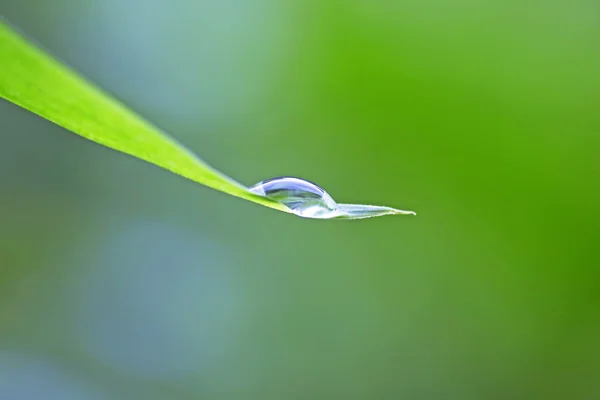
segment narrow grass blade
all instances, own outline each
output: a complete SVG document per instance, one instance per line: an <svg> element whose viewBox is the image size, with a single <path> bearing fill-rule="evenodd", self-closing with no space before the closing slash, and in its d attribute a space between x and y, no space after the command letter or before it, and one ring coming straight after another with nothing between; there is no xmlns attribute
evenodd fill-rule
<svg viewBox="0 0 600 400"><path fill-rule="evenodd" d="M164 133L100 90L29 42L0 20L0 96L64 128L92 141L151 163L196 182L231 195L282 211L309 218L333 219L336 213L324 213L319 209L322 198L315 202L314 195L306 197L309 202L290 209L285 201L275 201L269 193L261 194L242 185L208 165L171 137ZM357 219L384 215L415 214L386 207L354 205L340 205L347 219ZM294 178L284 178L285 182L302 181Z"/></svg>
<svg viewBox="0 0 600 400"><path fill-rule="evenodd" d="M276 202L249 192L247 188L209 166L173 139L85 80L74 72L33 45L0 20L0 96L73 132L87 139L154 164L184 177L222 192L273 208L288 212L287 208Z"/></svg>

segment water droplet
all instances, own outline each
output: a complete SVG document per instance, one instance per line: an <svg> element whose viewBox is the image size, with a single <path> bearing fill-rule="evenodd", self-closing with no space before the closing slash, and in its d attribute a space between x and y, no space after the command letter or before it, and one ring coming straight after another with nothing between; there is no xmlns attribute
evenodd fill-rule
<svg viewBox="0 0 600 400"><path fill-rule="evenodd" d="M268 197L286 206L296 214L303 217L324 219L333 218L333 215L339 212L339 207L329 194L312 182L292 177L278 177L260 182L249 189L252 193Z"/></svg>
<svg viewBox="0 0 600 400"><path fill-rule="evenodd" d="M292 177L278 177L260 182L248 189L253 193L267 197L284 205L295 214L302 217L321 219L358 219L386 215L417 215L413 212L398 210L389 207L351 204L337 204L327 192L315 184L306 180Z"/></svg>

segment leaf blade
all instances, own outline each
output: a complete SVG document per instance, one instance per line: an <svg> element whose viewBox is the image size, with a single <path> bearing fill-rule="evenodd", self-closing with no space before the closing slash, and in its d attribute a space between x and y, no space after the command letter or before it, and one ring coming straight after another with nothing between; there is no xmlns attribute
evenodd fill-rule
<svg viewBox="0 0 600 400"><path fill-rule="evenodd" d="M0 96L7 100L89 140L156 165L191 180L219 191L285 212L290 212L286 207L270 199L249 192L246 187L216 170L196 156L176 141L103 92L70 69L30 43L0 19Z"/></svg>

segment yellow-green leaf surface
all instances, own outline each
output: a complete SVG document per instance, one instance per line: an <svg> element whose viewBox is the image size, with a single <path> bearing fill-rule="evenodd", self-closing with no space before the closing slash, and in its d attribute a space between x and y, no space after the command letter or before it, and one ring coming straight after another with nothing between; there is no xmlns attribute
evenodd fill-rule
<svg viewBox="0 0 600 400"><path fill-rule="evenodd" d="M242 185L212 168L170 137L100 90L29 42L0 20L0 96L73 132L92 141L152 163L191 180L228 194L283 211L290 212L285 206L269 199L250 192Z"/></svg>
<svg viewBox="0 0 600 400"><path fill-rule="evenodd" d="M249 189L212 168L170 137L85 80L29 42L0 20L0 96L87 139L154 164L189 179L212 188L271 208L309 218L330 219L357 219L388 215L415 215L415 212L398 210L389 207L335 203L326 192L312 183L295 178L287 177L270 180Z"/></svg>

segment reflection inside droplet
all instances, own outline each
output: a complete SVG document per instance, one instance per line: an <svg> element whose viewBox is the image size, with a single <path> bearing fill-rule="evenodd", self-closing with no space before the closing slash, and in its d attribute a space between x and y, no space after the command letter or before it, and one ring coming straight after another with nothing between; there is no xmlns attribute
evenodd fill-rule
<svg viewBox="0 0 600 400"><path fill-rule="evenodd" d="M301 217L323 219L358 219L386 215L417 215L413 212L398 210L389 207L351 204L337 204L330 195L314 183L302 179L291 177L278 177L260 182L249 188L252 193L267 197L280 203L287 207L295 214Z"/></svg>

